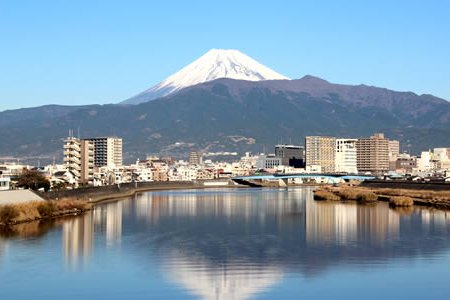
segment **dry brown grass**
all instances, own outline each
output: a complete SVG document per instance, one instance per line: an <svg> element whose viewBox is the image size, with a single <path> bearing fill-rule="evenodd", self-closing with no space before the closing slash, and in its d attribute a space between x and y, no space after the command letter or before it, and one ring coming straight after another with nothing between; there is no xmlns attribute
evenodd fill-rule
<svg viewBox="0 0 450 300"><path fill-rule="evenodd" d="M324 201L339 201L341 200L340 196L337 195L329 191L323 190L317 190L315 191L314 192L314 198L315 200Z"/></svg>
<svg viewBox="0 0 450 300"><path fill-rule="evenodd" d="M90 209L91 205L83 201L75 200L63 200L59 201L37 201L11 205L6 205L0 206L0 223L6 224L11 223L28 221L41 219L42 218L48 218L63 214L67 211L72 211L83 212Z"/></svg>
<svg viewBox="0 0 450 300"><path fill-rule="evenodd" d="M412 198L404 196L391 196L389 200L389 204L392 206L397 207L410 207L414 205L414 202Z"/></svg>
<svg viewBox="0 0 450 300"><path fill-rule="evenodd" d="M361 192L361 191L355 188L341 188L336 191L336 192L342 199L349 200L357 200L358 196Z"/></svg>
<svg viewBox="0 0 450 300"><path fill-rule="evenodd" d="M41 217L37 209L38 206L41 201L32 201L34 202L24 203L13 205L19 212L19 216L14 220L16 221L31 220L33 220L37 219Z"/></svg>
<svg viewBox="0 0 450 300"><path fill-rule="evenodd" d="M19 216L19 211L12 205L3 205L5 206L0 206L0 222L5 223L7 223L13 220L17 217Z"/></svg>
<svg viewBox="0 0 450 300"><path fill-rule="evenodd" d="M70 210L77 209L81 211L85 211L91 208L91 204L88 203L84 201L76 200L62 200L56 202L57 208L60 210Z"/></svg>
<svg viewBox="0 0 450 300"><path fill-rule="evenodd" d="M438 191L418 190L396 189L374 189L374 193L392 196L404 196L414 198L429 200L446 201L450 201L450 191Z"/></svg>
<svg viewBox="0 0 450 300"><path fill-rule="evenodd" d="M374 194L376 193L368 192L360 192L357 197L356 201L359 203L369 203L376 202L378 199L378 195Z"/></svg>

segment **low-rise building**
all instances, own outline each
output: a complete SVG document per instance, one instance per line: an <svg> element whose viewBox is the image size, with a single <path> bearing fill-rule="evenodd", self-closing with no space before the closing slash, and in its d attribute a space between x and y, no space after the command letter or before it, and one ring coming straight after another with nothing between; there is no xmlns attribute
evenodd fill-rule
<svg viewBox="0 0 450 300"><path fill-rule="evenodd" d="M256 162L256 168L259 169L273 169L277 167L278 166L282 165L282 158L278 157L273 154L260 154L257 159Z"/></svg>
<svg viewBox="0 0 450 300"><path fill-rule="evenodd" d="M287 166L295 167L296 168L300 168L304 167L304 147L302 146L292 145L280 144L275 146L275 156L280 157L282 160L282 165Z"/></svg>

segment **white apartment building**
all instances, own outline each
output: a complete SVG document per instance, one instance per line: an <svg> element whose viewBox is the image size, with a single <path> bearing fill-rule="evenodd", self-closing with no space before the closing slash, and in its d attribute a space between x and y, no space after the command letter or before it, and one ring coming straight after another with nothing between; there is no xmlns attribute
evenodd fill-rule
<svg viewBox="0 0 450 300"><path fill-rule="evenodd" d="M450 148L434 148L433 153L433 160L435 160L437 164L437 168L440 170L450 170Z"/></svg>
<svg viewBox="0 0 450 300"><path fill-rule="evenodd" d="M0 177L0 191L3 190L9 190L10 188L10 178L8 177L3 177L1 174Z"/></svg>
<svg viewBox="0 0 450 300"><path fill-rule="evenodd" d="M354 174L358 174L357 165L357 149L356 147L357 139L336 139L335 156L335 172L341 172Z"/></svg>
<svg viewBox="0 0 450 300"><path fill-rule="evenodd" d="M428 172L432 171L433 167L432 158L432 153L429 151L423 151L420 156L417 160L417 171L422 172Z"/></svg>

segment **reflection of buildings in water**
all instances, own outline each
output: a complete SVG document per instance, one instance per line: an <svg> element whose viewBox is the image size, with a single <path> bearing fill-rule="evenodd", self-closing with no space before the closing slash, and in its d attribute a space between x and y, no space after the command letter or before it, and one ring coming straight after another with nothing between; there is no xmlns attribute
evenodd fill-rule
<svg viewBox="0 0 450 300"><path fill-rule="evenodd" d="M312 200L306 202L306 238L308 243L312 245L335 243L344 244L356 240L357 236L357 209L356 205L350 204L317 202Z"/></svg>
<svg viewBox="0 0 450 300"><path fill-rule="evenodd" d="M430 222L430 220L431 214L429 210L424 209L422 210L421 211L421 221L423 228L424 229L428 229Z"/></svg>
<svg viewBox="0 0 450 300"><path fill-rule="evenodd" d="M280 193L278 190L261 194L261 201L250 201L254 196L254 191L243 191L237 190L217 191L211 192L207 191L183 192L164 192L160 193L156 192L144 193L135 198L136 212L137 219L146 219L156 224L162 216L188 217L207 216L243 217L248 220L256 214L260 215L260 221L264 223L264 218L267 214L280 216L286 211L292 211L294 206L304 202L307 196L312 193L310 189L294 189ZM282 200L278 201L281 196Z"/></svg>
<svg viewBox="0 0 450 300"><path fill-rule="evenodd" d="M115 202L107 203L103 205L95 207L91 213L93 222L95 225L95 231L105 233L107 245L112 245L118 242L120 242L122 233L122 222L123 208L124 204L123 201L117 201ZM130 208L130 204L127 204L129 210Z"/></svg>
<svg viewBox="0 0 450 300"><path fill-rule="evenodd" d="M399 230L399 215L389 209L387 205L380 203L375 206L367 206L350 203L327 203L312 201L307 201L306 206L306 235L308 243L313 245L330 243L345 244L360 239L373 241L378 243L382 243L388 238L394 239L398 238Z"/></svg>
<svg viewBox="0 0 450 300"><path fill-rule="evenodd" d="M116 243L120 242L122 233L122 201L117 201L115 202L106 204L106 241L108 245L112 245Z"/></svg>
<svg viewBox="0 0 450 300"><path fill-rule="evenodd" d="M82 257L85 262L90 255L92 251L93 241L93 218L91 213L87 213L87 214L67 220L63 224L63 229L62 233L63 247L65 259L67 264L75 266L79 263Z"/></svg>
<svg viewBox="0 0 450 300"><path fill-rule="evenodd" d="M450 223L450 212L447 211L437 210L422 208L420 212L420 213L422 228L427 231L431 229L431 228L439 230L442 230L446 232L447 228L447 223Z"/></svg>
<svg viewBox="0 0 450 300"><path fill-rule="evenodd" d="M281 280L282 276L282 270L276 267L270 266L262 266L242 265L242 263L228 263L224 265L217 264L213 266L209 263L192 257L186 257L179 253L173 253L163 265L164 271L172 281L179 283L193 294L204 299L248 299L269 288Z"/></svg>
<svg viewBox="0 0 450 300"><path fill-rule="evenodd" d="M378 203L374 206L360 205L358 207L358 234L360 238L374 242L378 244L382 244L389 239L394 239L399 237L400 216L396 212L389 208L386 203Z"/></svg>
<svg viewBox="0 0 450 300"><path fill-rule="evenodd" d="M4 254L6 250L7 246L7 240L4 239L0 237L0 256L1 258Z"/></svg>

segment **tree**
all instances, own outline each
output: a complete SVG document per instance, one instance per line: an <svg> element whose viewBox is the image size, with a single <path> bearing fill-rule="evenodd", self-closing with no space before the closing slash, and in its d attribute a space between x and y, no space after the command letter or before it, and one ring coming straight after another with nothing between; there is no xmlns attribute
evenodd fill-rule
<svg viewBox="0 0 450 300"><path fill-rule="evenodd" d="M42 173L36 170L30 170L24 169L21 175L19 175L18 180L17 186L22 187L27 189L38 190L42 188L47 192L50 188L50 181L47 179L45 177Z"/></svg>

